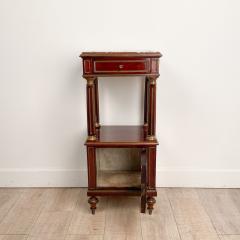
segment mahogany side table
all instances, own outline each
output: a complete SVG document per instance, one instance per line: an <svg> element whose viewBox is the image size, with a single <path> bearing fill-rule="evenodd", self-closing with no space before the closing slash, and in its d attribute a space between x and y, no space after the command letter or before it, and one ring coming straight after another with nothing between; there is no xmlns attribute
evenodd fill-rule
<svg viewBox="0 0 240 240"><path fill-rule="evenodd" d="M88 180L88 192L90 208L94 215L99 196L140 196L141 202L141 212L145 214L146 206L151 215L157 194L155 182L156 178L156 148L158 144L155 133L156 127L156 81L159 76L159 58L162 56L160 52L83 52L80 56L83 61L83 76L87 81L86 89L87 95L87 114L88 136L85 143L87 150ZM144 100L144 123L139 126L108 126L100 124L99 111L98 77L114 77L116 76L139 76L144 77L145 81ZM132 166L131 168L118 166L121 162L118 157L113 157L111 164L112 168L109 167L109 159L106 161L107 156L105 151L119 151L117 152L125 151L128 155L126 163ZM101 155L103 159L98 159ZM104 165L101 161L105 161Z"/></svg>

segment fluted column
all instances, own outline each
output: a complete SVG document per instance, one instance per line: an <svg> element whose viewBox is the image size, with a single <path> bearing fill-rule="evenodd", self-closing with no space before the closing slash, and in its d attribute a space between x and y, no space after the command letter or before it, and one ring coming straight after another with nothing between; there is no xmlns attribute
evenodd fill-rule
<svg viewBox="0 0 240 240"><path fill-rule="evenodd" d="M145 81L144 97L144 127L143 125L144 129L144 138L146 138L148 134L148 91L149 93L148 84L149 82L147 77L146 76Z"/></svg>
<svg viewBox="0 0 240 240"><path fill-rule="evenodd" d="M96 107L95 84L95 77L85 77L87 81L86 91L87 101L87 113L88 131L88 140L91 141L95 141L96 139Z"/></svg>
<svg viewBox="0 0 240 240"><path fill-rule="evenodd" d="M148 111L148 119L147 117L148 125L148 129L147 140L152 140L150 141L156 140L155 131L156 133L156 81L157 77L155 76L149 76L148 79L149 83L148 84L148 92L149 90L148 97L147 105Z"/></svg>

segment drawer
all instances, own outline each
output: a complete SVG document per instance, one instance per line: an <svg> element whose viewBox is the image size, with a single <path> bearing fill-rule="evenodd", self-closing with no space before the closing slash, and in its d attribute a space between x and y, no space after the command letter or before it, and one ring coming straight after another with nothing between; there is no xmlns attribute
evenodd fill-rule
<svg viewBox="0 0 240 240"><path fill-rule="evenodd" d="M148 73L150 70L150 60L148 59L144 59L140 60L95 60L94 63L94 67L93 69L94 73Z"/></svg>

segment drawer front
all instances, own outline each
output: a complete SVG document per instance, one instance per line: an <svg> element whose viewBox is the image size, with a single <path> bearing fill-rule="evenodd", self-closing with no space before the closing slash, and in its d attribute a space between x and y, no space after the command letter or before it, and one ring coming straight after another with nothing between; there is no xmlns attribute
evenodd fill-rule
<svg viewBox="0 0 240 240"><path fill-rule="evenodd" d="M150 70L150 63L149 59L145 59L141 60L95 60L94 63L94 73L148 73Z"/></svg>

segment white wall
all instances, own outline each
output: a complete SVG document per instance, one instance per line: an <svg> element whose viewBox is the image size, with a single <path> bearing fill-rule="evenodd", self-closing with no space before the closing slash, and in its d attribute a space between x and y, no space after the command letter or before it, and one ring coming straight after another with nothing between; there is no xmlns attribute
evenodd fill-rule
<svg viewBox="0 0 240 240"><path fill-rule="evenodd" d="M239 10L240 4L239 0L186 0L182 1L174 0L165 1L161 0L123 0L119 1L107 0L96 1L64 0L0 0L0 159L0 186L86 186L86 153L83 145L86 133L85 80L81 78L82 71L81 61L77 56L83 51L155 50L162 52L164 56L161 60L161 76L158 81L157 114L157 134L160 142L157 158L157 186L240 187L240 68L239 64L240 46ZM101 82L101 94L102 123L138 124L141 119L138 115L141 111L139 105L141 81L137 80L106 79ZM125 114L119 113L116 108L121 108Z"/></svg>

